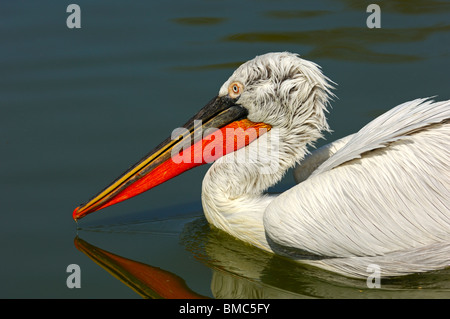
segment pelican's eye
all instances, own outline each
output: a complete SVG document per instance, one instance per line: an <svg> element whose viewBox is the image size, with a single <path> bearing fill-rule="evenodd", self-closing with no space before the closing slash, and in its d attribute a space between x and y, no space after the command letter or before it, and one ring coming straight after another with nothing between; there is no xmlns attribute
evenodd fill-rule
<svg viewBox="0 0 450 319"><path fill-rule="evenodd" d="M228 93L231 98L236 98L240 96L243 90L243 85L239 82L233 82L229 85L228 89Z"/></svg>

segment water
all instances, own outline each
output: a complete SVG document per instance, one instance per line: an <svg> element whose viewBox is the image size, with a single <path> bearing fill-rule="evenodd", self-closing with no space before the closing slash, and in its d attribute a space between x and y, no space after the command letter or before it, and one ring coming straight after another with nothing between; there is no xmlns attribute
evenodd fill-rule
<svg viewBox="0 0 450 319"><path fill-rule="evenodd" d="M449 270L383 281L381 289L368 289L365 281L350 279L303 266L299 266L252 248L208 227L202 216L200 200L202 178L208 167L193 170L143 195L90 216L76 224L70 216L74 208L98 191L182 124L214 95L236 66L256 55L272 51L292 51L321 64L326 75L338 84L328 123L335 132L326 140L333 140L351 133L387 109L410 99L438 95L438 99L449 99L450 33L450 7L447 2L405 1L378 1L382 11L381 29L367 29L366 3L351 1L317 1L306 4L299 1L178 1L159 2L76 1L81 8L81 29L67 29L66 22L68 1L5 1L0 4L0 201L2 209L0 232L2 251L0 298L131 298L167 296L167 288L153 285L159 276L168 276L176 285L175 293L206 297L361 298L429 298L450 296ZM78 264L81 270L81 288L69 289L66 284L69 264ZM274 190L285 190L294 184L289 174ZM134 271L145 268L149 277L139 279Z"/></svg>

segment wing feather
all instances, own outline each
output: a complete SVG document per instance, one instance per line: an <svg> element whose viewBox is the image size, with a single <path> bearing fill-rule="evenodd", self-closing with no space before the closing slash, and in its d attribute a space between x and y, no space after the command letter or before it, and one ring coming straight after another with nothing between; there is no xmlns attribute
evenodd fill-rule
<svg viewBox="0 0 450 319"><path fill-rule="evenodd" d="M310 177L320 174L355 158L360 158L363 153L384 147L388 144L406 137L416 131L429 125L442 122L450 118L450 101L437 102L424 98L403 103L383 114L365 126L356 134L354 134L350 140L332 156L330 157L311 174Z"/></svg>

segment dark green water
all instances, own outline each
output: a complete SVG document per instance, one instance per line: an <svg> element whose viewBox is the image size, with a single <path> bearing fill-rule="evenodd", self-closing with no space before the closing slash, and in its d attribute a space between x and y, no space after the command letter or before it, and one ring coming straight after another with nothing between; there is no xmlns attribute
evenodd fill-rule
<svg viewBox="0 0 450 319"><path fill-rule="evenodd" d="M78 238L101 249L160 270L185 282L190 291L207 297L360 298L450 298L450 270L383 281L380 289L368 289L365 281L352 280L270 256L209 228L203 220L200 202L202 178L208 167L193 170L142 195L81 220L78 225L72 220L72 211L165 138L215 95L222 84L239 64L260 54L273 51L292 51L320 64L325 74L338 84L328 122L335 133L326 136L328 141L353 133L376 116L396 105L412 99L437 95L439 100L449 99L450 39L450 4L444 1L377 1L381 8L381 29L368 29L366 23L368 2L360 1L247 1L75 1L81 8L81 29L69 29L66 25L68 1L3 1L0 5L0 130L1 275L0 298L140 298L140 294L102 268L75 246L74 239ZM66 267L75 263L81 268L81 288L68 289ZM274 189L281 190L293 186L293 177L289 175Z"/></svg>

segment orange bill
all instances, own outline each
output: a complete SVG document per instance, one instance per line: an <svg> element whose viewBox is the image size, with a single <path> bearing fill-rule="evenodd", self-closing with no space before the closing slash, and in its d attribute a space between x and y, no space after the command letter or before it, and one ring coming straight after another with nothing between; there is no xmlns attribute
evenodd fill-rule
<svg viewBox="0 0 450 319"><path fill-rule="evenodd" d="M174 130L173 134L133 166L122 174L108 186L87 202L77 207L73 213L73 218L77 220L82 218L88 214L136 196L188 170L201 165L212 162L220 157L244 147L272 128L269 124L261 123L256 123L246 119L247 110L236 103L235 99L225 96L214 98L181 128Z"/></svg>

